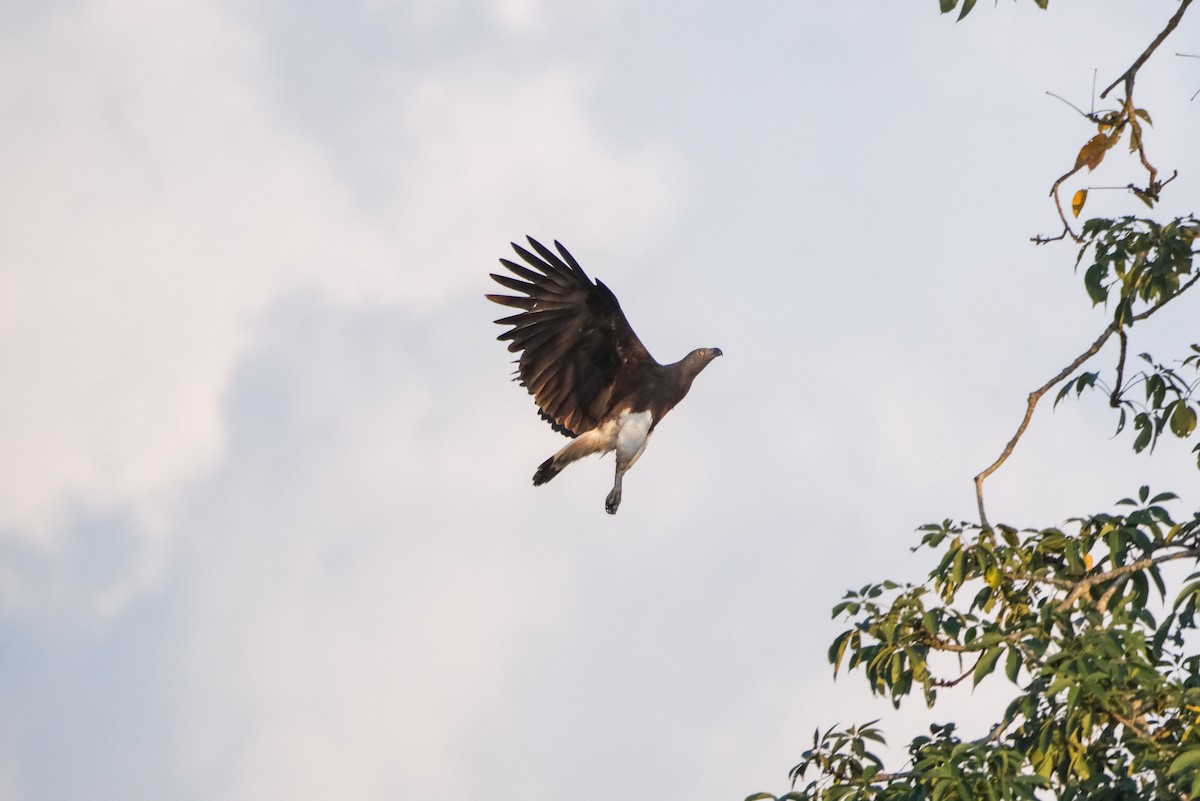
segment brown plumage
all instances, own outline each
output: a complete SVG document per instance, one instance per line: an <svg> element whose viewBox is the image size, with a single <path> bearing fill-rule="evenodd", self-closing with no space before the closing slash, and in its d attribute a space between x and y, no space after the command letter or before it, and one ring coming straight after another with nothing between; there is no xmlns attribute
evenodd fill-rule
<svg viewBox="0 0 1200 801"><path fill-rule="evenodd" d="M697 348L680 361L666 366L655 361L629 325L614 294L600 280L592 281L568 251L556 241L557 254L531 238L527 238L534 253L514 243L512 248L528 266L501 258L501 262L515 277L493 274L491 278L520 296L488 294L487 299L522 311L495 321L510 328L497 338L509 342L508 351L519 352L517 379L533 396L542 417L561 433L575 440L538 467L534 477L535 486L548 482L569 463L592 453L616 452L615 485L606 500L606 510L613 515L620 504L622 477L643 452L651 433L664 416L685 397L696 375L722 352L719 348Z"/></svg>

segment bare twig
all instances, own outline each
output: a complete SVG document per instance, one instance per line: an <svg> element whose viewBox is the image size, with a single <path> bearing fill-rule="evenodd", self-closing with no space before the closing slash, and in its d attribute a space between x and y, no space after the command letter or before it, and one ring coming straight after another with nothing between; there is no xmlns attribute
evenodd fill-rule
<svg viewBox="0 0 1200 801"><path fill-rule="evenodd" d="M1078 107L1063 97L1053 92L1047 90L1046 94L1054 98L1059 100L1069 106L1083 116L1090 119L1092 114L1088 112L1084 112Z"/></svg>
<svg viewBox="0 0 1200 801"><path fill-rule="evenodd" d="M1123 82L1126 84L1126 99L1131 98L1134 80L1138 71L1158 47L1177 26L1192 0L1182 0L1179 8L1169 21L1165 27L1145 50L1122 75L1100 94L1100 98L1104 99L1112 89Z"/></svg>
<svg viewBox="0 0 1200 801"><path fill-rule="evenodd" d="M1054 182L1050 193L1054 201L1056 209L1064 226L1063 234L1052 239L1036 238L1040 245L1043 241L1053 241L1068 235L1077 243L1082 243L1083 239L1072 228L1062 206L1059 194L1059 187L1086 165L1081 161Z"/></svg>
<svg viewBox="0 0 1200 801"><path fill-rule="evenodd" d="M980 522L983 528L990 528L985 509L983 494L983 482L1009 458L1020 438L1024 435L1038 403L1047 392L1066 378L1080 366L1097 354L1111 336L1122 328L1115 320L1108 325L1092 345L1078 356L1068 365L1042 386L1029 394L1025 413L1016 432L995 461L974 478ZM1200 278L1200 272L1183 285L1176 293L1129 319L1129 324L1148 318L1168 303L1193 287Z"/></svg>
<svg viewBox="0 0 1200 801"><path fill-rule="evenodd" d="M984 528L990 528L985 511L982 488L983 482L1007 460L1027 428L1037 404L1045 394L1098 352L1119 326L1114 321L1102 333L1087 350L1083 352L1051 379L1028 395L1026 410L1016 432L995 461L974 478L980 522Z"/></svg>
<svg viewBox="0 0 1200 801"><path fill-rule="evenodd" d="M1119 354L1116 369L1116 380L1110 396L1110 406L1113 408L1119 408L1121 395L1124 390L1124 382L1123 377L1127 351L1127 343L1128 337L1124 330L1120 329L1118 332L1120 344Z"/></svg>
<svg viewBox="0 0 1200 801"><path fill-rule="evenodd" d="M948 688L956 686L967 678L972 675L979 660L976 660L975 664L955 679L933 679L932 683L936 686L943 688ZM983 659L981 654L980 659Z"/></svg>

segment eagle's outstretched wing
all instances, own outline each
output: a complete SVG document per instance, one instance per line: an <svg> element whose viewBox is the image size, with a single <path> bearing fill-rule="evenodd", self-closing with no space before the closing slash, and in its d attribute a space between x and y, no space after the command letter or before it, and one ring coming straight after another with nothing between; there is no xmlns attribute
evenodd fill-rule
<svg viewBox="0 0 1200 801"><path fill-rule="evenodd" d="M559 432L573 437L598 425L619 398L626 377L648 364L656 364L630 326L612 292L601 281L592 282L572 256L557 240L557 254L528 236L528 242L537 255L514 243L514 250L529 267L501 258L501 263L520 280L504 275L491 274L493 279L505 287L524 294L520 296L488 294L488 300L523 311L495 322L512 327L497 338L509 341L508 351L520 352L518 378L534 398L544 418Z"/></svg>

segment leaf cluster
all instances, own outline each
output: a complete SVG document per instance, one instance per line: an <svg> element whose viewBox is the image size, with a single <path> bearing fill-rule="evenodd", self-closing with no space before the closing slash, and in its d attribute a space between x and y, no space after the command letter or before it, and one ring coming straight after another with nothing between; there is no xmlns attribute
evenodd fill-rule
<svg viewBox="0 0 1200 801"><path fill-rule="evenodd" d="M1095 218L1085 222L1082 234L1084 241L1076 260L1077 268L1090 253L1091 263L1084 272L1084 286L1094 306L1114 299L1113 321L1120 326L1130 326L1137 318L1137 314L1170 301L1195 279L1195 244L1200 232L1200 220L1190 216L1174 219L1164 225L1150 219L1127 216L1116 219Z"/></svg>
<svg viewBox="0 0 1200 801"><path fill-rule="evenodd" d="M1129 509L1072 520L1063 528L1019 531L1004 525L989 528L947 521L922 527L921 545L940 554L939 562L923 586L884 582L848 592L833 614L853 621L828 650L833 668L861 671L872 691L898 704L918 689L931 707L939 690L970 679L972 686L1001 677L1018 690L993 731L978 740L961 740L952 724L932 727L930 736L916 738L908 745L909 763L903 772L886 773L875 746L884 736L872 725L820 732L791 773L794 799L893 799L1176 798L1200 795L1200 755L1200 729L1200 658L1187 653L1187 635L1197 627L1200 573L1193 574L1177 597L1168 600L1162 566L1173 560L1200 562L1200 513L1185 521L1174 521L1166 508L1175 496L1143 489L1117 505Z"/></svg>
<svg viewBox="0 0 1200 801"><path fill-rule="evenodd" d="M1099 372L1083 372L1066 382L1055 399L1055 406L1073 391L1077 397L1088 389L1103 389L1110 397L1110 403L1120 411L1115 434L1119 435L1131 418L1135 435L1133 450L1140 453L1148 449L1152 452L1161 434L1166 430L1179 439L1187 439L1195 432L1200 411L1200 399L1197 395L1200 378L1186 379L1184 371L1194 374L1200 373L1200 345L1191 344L1191 355L1181 360L1178 368L1156 363L1149 353L1141 353L1138 358L1147 364L1149 369L1141 370L1125 383L1110 389L1101 381ZM1200 443L1192 449L1197 456L1197 467L1200 468ZM1138 398L1133 391L1140 385L1143 397Z"/></svg>

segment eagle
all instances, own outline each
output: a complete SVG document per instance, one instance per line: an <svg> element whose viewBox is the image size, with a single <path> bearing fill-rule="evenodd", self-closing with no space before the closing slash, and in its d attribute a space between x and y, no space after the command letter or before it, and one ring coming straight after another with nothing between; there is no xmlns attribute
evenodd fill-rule
<svg viewBox="0 0 1200 801"><path fill-rule="evenodd" d="M487 299L520 312L494 321L509 328L497 338L508 343L509 352L520 353L515 380L533 396L542 418L572 441L540 465L532 478L535 487L549 482L569 464L590 454L616 452L615 479L604 506L608 514L616 514L621 501L623 476L640 457L657 425L687 394L696 376L715 358L723 355L720 348L697 348L675 364L662 365L652 357L629 324L614 293L600 280L592 281L564 246L555 240L556 253L528 236L531 251L515 243L510 244L525 265L501 257L500 261L512 275L490 274L498 284L521 295L486 294Z"/></svg>

